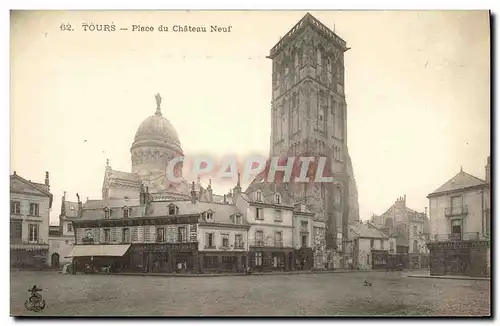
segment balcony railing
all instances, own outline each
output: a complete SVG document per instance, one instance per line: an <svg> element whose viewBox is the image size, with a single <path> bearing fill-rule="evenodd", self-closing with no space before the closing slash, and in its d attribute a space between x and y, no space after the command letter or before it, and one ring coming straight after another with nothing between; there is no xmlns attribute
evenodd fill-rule
<svg viewBox="0 0 500 326"><path fill-rule="evenodd" d="M445 208L445 216L448 217L460 216L467 215L468 213L468 209L467 205L462 205L464 206L450 207Z"/></svg>
<svg viewBox="0 0 500 326"><path fill-rule="evenodd" d="M469 233L458 234L460 233L452 234L438 234L430 236L430 242L437 242L458 241L468 241L483 240L487 238L481 236L479 232L467 232Z"/></svg>
<svg viewBox="0 0 500 326"><path fill-rule="evenodd" d="M284 242L281 240L249 240L249 245L252 247L276 247L278 248L285 247Z"/></svg>

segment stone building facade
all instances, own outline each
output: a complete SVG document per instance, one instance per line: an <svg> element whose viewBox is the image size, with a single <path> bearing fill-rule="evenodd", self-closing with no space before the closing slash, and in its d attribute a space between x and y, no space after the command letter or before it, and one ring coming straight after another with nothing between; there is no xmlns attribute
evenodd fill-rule
<svg viewBox="0 0 500 326"><path fill-rule="evenodd" d="M429 220L427 216L427 212L419 212L407 206L406 195L397 198L393 205L381 215L373 215L370 220L371 224L382 230L388 235L397 234L399 240L397 245L401 247L407 247L407 262L407 268L419 268L428 266L428 261L429 251L426 244L429 238Z"/></svg>
<svg viewBox="0 0 500 326"><path fill-rule="evenodd" d="M326 223L326 246L328 250L342 251L342 245L337 242L338 237L345 237L348 222L359 220L357 189L347 143L347 106L345 96L345 78L344 55L348 48L345 41L310 14L306 14L271 50L269 57L272 61L272 75L271 130L270 157L306 156L327 158L328 169L334 177L334 183L312 183L308 184L288 182L278 184L278 192L287 194L297 202L305 201L312 212ZM247 191L253 191L267 186L262 181L266 176L262 174L257 176Z"/></svg>
<svg viewBox="0 0 500 326"><path fill-rule="evenodd" d="M485 276L490 275L491 222L490 209L490 198L491 186L490 175L491 171L490 158L488 157L485 169L486 181L466 173L462 170L435 191L428 195L430 208L431 234L427 245L430 251L430 269L432 275L444 275L448 274L478 276Z"/></svg>
<svg viewBox="0 0 500 326"><path fill-rule="evenodd" d="M44 267L47 263L49 248L49 232L50 210L52 206L53 197L50 191L49 173L46 172L44 183L38 183L27 180L20 176L14 170L14 174L10 176L10 257L11 267L19 268L30 267Z"/></svg>

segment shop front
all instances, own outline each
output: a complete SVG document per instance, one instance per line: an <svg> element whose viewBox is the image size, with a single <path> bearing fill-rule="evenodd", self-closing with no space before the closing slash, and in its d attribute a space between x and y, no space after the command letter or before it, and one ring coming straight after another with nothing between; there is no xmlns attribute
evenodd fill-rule
<svg viewBox="0 0 500 326"><path fill-rule="evenodd" d="M387 269L387 268L390 263L389 258L389 254L387 250L371 250L372 260L372 269Z"/></svg>
<svg viewBox="0 0 500 326"><path fill-rule="evenodd" d="M10 264L12 268L45 268L47 265L47 259L49 246L41 244L10 244Z"/></svg>
<svg viewBox="0 0 500 326"><path fill-rule="evenodd" d="M273 247L251 247L247 257L247 264L253 269L251 270L256 272L260 271L289 271L295 268L296 262L293 248Z"/></svg>
<svg viewBox="0 0 500 326"><path fill-rule="evenodd" d="M199 260L200 273L230 272L244 272L246 269L246 252L238 251L216 251L201 251L198 256Z"/></svg>
<svg viewBox="0 0 500 326"><path fill-rule="evenodd" d="M309 270L313 268L314 260L314 256L312 248L304 247L299 248L301 249L295 250L295 264L294 269L299 270Z"/></svg>
<svg viewBox="0 0 500 326"><path fill-rule="evenodd" d="M430 251L430 257L429 266L431 275L462 275L476 277L484 277L489 275L489 265L488 267L490 241L451 241L449 242L433 242L427 244Z"/></svg>
<svg viewBox="0 0 500 326"><path fill-rule="evenodd" d="M129 270L129 263L128 252L131 244L111 244L101 245L87 244L85 245L75 245L70 253L67 257L73 259L73 270L76 272L96 273L101 272L120 272Z"/></svg>
<svg viewBox="0 0 500 326"><path fill-rule="evenodd" d="M197 258L198 254L197 247L197 242L191 242L187 243L162 243L140 244L132 244L130 251L130 263L131 271L150 273L198 272L198 267Z"/></svg>

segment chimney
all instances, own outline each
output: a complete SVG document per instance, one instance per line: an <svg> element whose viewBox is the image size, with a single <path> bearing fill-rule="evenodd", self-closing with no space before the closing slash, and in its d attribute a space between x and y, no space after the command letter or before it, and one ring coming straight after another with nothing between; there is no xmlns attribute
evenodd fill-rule
<svg viewBox="0 0 500 326"><path fill-rule="evenodd" d="M240 194L241 192L241 186L240 181L241 177L239 172L237 175L237 185L234 187L233 192L234 196L236 196Z"/></svg>
<svg viewBox="0 0 500 326"><path fill-rule="evenodd" d="M82 215L82 210L83 206L81 200L80 202L80 197L78 193L76 194L78 206L78 217L81 217Z"/></svg>
<svg viewBox="0 0 500 326"><path fill-rule="evenodd" d="M485 169L485 178L487 183L489 184L491 181L490 182L491 174L491 169L490 160L490 156L488 156L487 161L487 163Z"/></svg>
<svg viewBox="0 0 500 326"><path fill-rule="evenodd" d="M195 183L193 180L192 184L191 195L191 201L192 203L196 203L197 199L197 193L195 189Z"/></svg>
<svg viewBox="0 0 500 326"><path fill-rule="evenodd" d="M213 191L211 187L211 179L209 179L209 183L207 188L208 196L208 201L211 202L213 201Z"/></svg>
<svg viewBox="0 0 500 326"><path fill-rule="evenodd" d="M49 187L50 190L49 172L47 170L45 173L45 185Z"/></svg>
<svg viewBox="0 0 500 326"><path fill-rule="evenodd" d="M403 199L404 203L404 207L406 207L406 194L404 194L404 198Z"/></svg>
<svg viewBox="0 0 500 326"><path fill-rule="evenodd" d="M223 203L226 204L227 202L226 194L224 194Z"/></svg>

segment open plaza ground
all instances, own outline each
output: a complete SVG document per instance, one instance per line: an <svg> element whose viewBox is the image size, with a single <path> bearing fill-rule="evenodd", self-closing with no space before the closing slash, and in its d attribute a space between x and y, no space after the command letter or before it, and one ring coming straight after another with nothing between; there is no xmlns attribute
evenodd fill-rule
<svg viewBox="0 0 500 326"><path fill-rule="evenodd" d="M54 272L12 272L11 273L11 316L239 316L318 316L416 315L451 316L490 316L490 281L419 278L410 278L406 272L365 272L287 275L267 275L200 277L127 276L121 275L67 275ZM45 310L37 313L27 311L23 304L30 294L27 290L35 284L43 289L41 293L46 302ZM371 282L373 286L364 286L364 280Z"/></svg>

